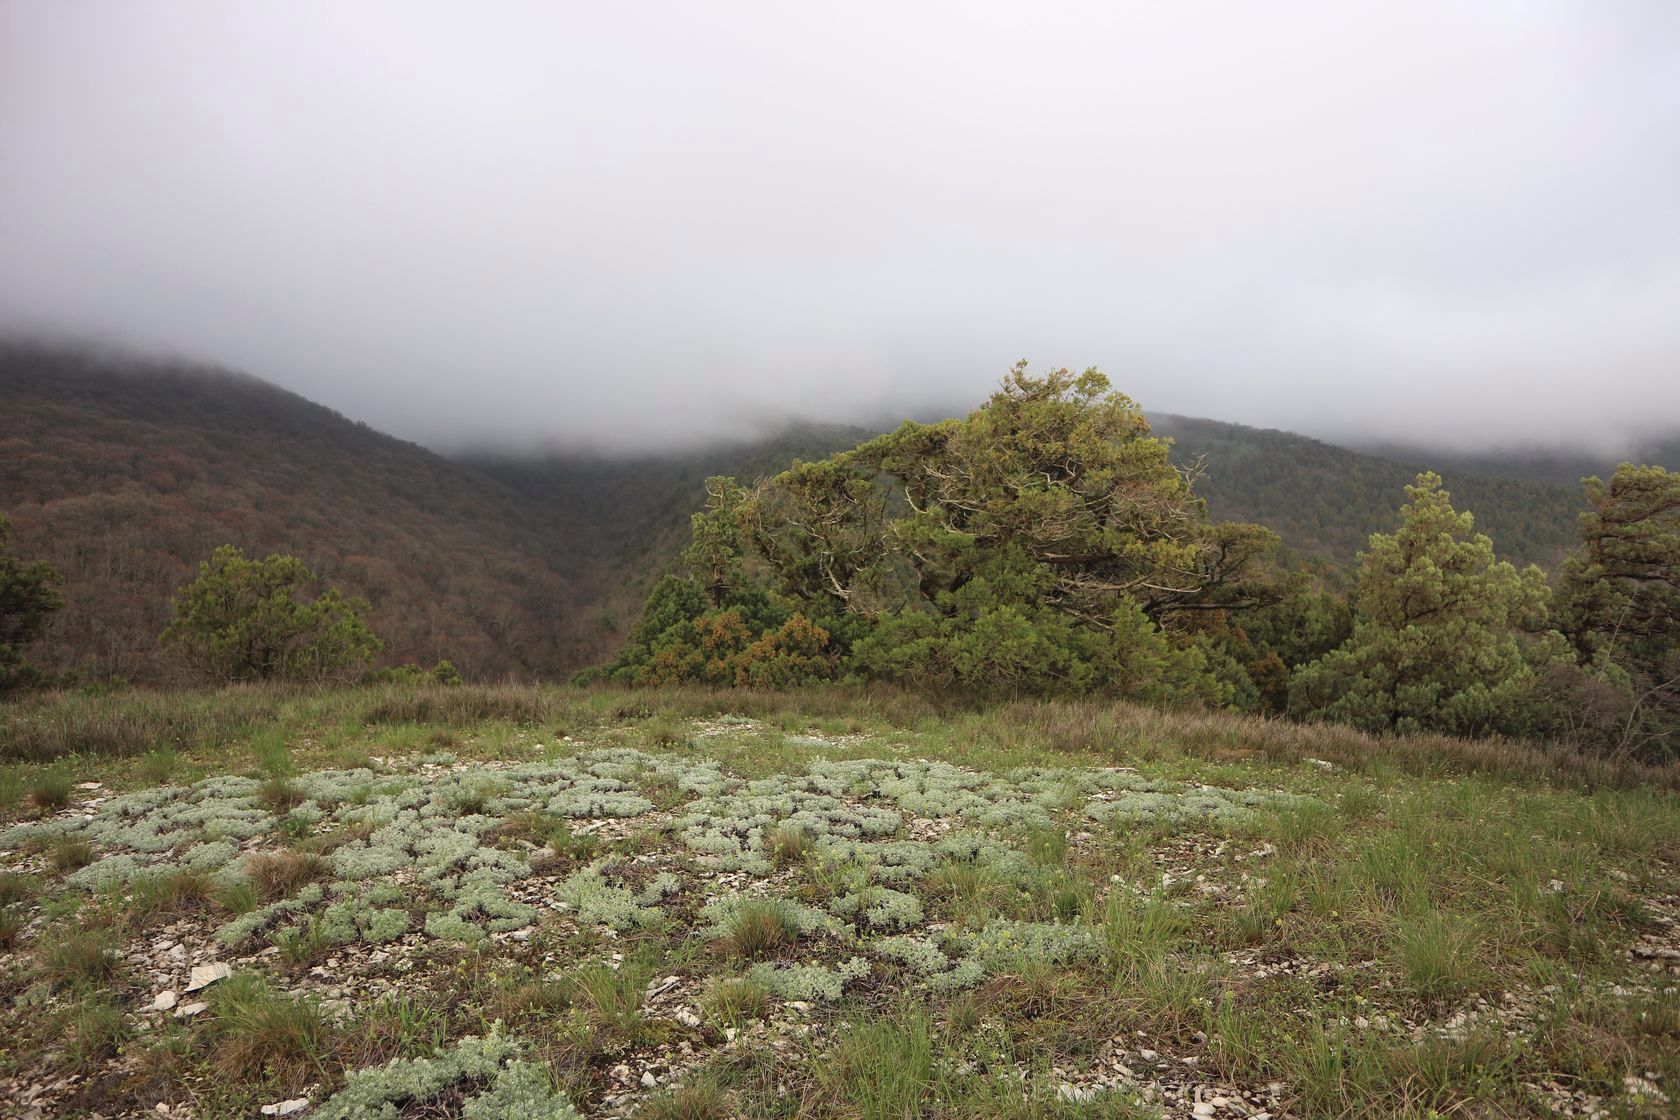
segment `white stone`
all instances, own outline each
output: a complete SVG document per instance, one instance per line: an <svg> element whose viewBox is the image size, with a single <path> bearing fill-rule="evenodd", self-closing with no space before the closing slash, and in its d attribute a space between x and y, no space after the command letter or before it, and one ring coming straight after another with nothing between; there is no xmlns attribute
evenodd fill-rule
<svg viewBox="0 0 1680 1120"><path fill-rule="evenodd" d="M193 1002L178 1007L174 1012L174 1018L188 1018L207 1010L209 1004L202 1002Z"/></svg>
<svg viewBox="0 0 1680 1120"><path fill-rule="evenodd" d="M166 990L157 994L151 1006L153 1011L167 1011L172 1009L176 1006L178 998L176 993L171 990Z"/></svg>
<svg viewBox="0 0 1680 1120"><path fill-rule="evenodd" d="M644 1071L640 1079L642 1086L649 1089L655 1088L658 1084L658 1078L650 1071Z"/></svg>
<svg viewBox="0 0 1680 1120"><path fill-rule="evenodd" d="M210 964L194 966L191 970L188 984L185 990L190 993L204 988L231 975L231 967L224 963L219 962Z"/></svg>
<svg viewBox="0 0 1680 1120"><path fill-rule="evenodd" d="M306 1109L310 1102L308 1098L296 1098L262 1106L260 1111L263 1115L280 1116L286 1116Z"/></svg>
<svg viewBox="0 0 1680 1120"><path fill-rule="evenodd" d="M1197 1117L1213 1117L1216 1113L1216 1108L1211 1102L1196 1102L1192 1108L1192 1114Z"/></svg>

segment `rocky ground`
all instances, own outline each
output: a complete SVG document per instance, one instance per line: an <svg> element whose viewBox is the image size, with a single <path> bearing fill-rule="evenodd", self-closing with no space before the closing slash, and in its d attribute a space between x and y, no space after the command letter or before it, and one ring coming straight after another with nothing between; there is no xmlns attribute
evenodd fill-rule
<svg viewBox="0 0 1680 1120"><path fill-rule="evenodd" d="M425 1058L465 1037L505 1031L516 1054L545 1065L558 1092L548 1106L590 1116L997 1115L1000 1083L1019 1116L1274 1117L1353 1114L1672 1115L1680 1024L1680 905L1670 829L1640 852L1569 834L1567 806L1455 808L1517 842L1501 863L1450 843L1397 870L1378 857L1421 836L1405 824L1437 790L1383 789L1323 765L1171 775L1119 766L977 768L918 753L928 745L894 735L787 733L738 719L689 724L676 744L637 743L632 731L550 742L533 735L488 757L373 755L346 769L270 768L146 790L82 781L62 808L41 808L0 832L12 931L0 965L10 1010L0 1116L190 1117L322 1114L354 1070ZM400 1103L402 1117L465 1115L496 1079L468 1075ZM880 1062L879 1084L909 1085L884 1105L831 1075L858 1062ZM891 1038L926 1038L927 1060L905 1058ZM888 1023L879 1053L856 1040ZM1516 850L1533 837L1545 867ZM296 880L272 883L279 856Z"/></svg>

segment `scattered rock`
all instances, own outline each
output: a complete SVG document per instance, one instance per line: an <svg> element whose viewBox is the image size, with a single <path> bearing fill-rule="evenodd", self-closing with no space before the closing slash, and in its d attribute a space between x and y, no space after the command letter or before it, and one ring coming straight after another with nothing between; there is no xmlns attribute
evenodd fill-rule
<svg viewBox="0 0 1680 1120"><path fill-rule="evenodd" d="M184 991L191 993L200 990L231 975L232 969L227 964L218 962L210 964L194 966L191 970L188 984Z"/></svg>
<svg viewBox="0 0 1680 1120"><path fill-rule="evenodd" d="M176 1006L178 998L176 993L171 990L166 990L157 994L152 1003L151 1009L155 1011L167 1011L172 1009Z"/></svg>
<svg viewBox="0 0 1680 1120"><path fill-rule="evenodd" d="M310 1102L308 1098L300 1097L262 1106L260 1110L263 1115L284 1116L296 1113L308 1108Z"/></svg>
<svg viewBox="0 0 1680 1120"><path fill-rule="evenodd" d="M204 1002L193 1002L178 1007L174 1012L174 1018L188 1018L199 1014L208 1009L208 1004Z"/></svg>

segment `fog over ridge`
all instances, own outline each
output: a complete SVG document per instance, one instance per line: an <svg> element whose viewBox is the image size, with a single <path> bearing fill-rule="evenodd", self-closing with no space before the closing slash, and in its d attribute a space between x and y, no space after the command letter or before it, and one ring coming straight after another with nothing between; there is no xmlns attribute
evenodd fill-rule
<svg viewBox="0 0 1680 1120"><path fill-rule="evenodd" d="M803 419L865 423L977 404L1015 360L1101 369L1147 408L1339 437L1378 437L1451 446L1555 442L1599 448L1680 428L1680 34L1680 6L1669 3L1290 3L1250 11L1223 4L959 5L639 5L179 2L40 5L0 0L0 328L72 332L245 369L381 429L440 448L684 447Z"/></svg>

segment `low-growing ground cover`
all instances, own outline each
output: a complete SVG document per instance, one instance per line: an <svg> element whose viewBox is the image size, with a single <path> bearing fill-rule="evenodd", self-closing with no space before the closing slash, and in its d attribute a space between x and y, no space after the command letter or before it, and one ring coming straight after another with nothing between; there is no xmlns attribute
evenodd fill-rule
<svg viewBox="0 0 1680 1120"><path fill-rule="evenodd" d="M243 721L206 714L211 698L138 700L144 725L224 727L227 735L78 755L51 748L5 768L0 846L0 993L6 1005L0 1095L19 1116L428 1116L852 1117L1673 1115L1680 1079L1680 818L1672 793L1577 767L1546 781L1540 760L1512 745L1432 746L1341 737L1310 758L1251 721L1167 720L1055 705L975 716L886 703L701 699L694 694L462 691L229 696ZM33 728L31 743L64 746L64 733ZM37 709L13 721L84 718ZM117 715L108 741L133 742Z"/></svg>

